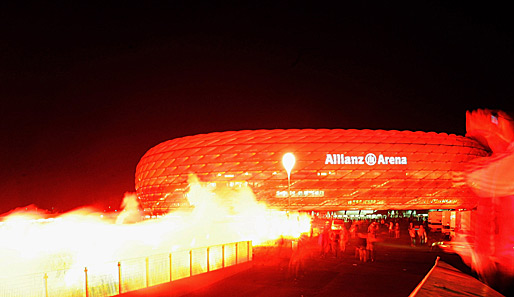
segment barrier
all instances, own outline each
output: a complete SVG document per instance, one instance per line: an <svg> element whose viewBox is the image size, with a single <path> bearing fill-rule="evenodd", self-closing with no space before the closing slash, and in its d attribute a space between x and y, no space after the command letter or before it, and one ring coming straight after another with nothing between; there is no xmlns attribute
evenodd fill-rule
<svg viewBox="0 0 514 297"><path fill-rule="evenodd" d="M157 285L234 265L247 262L252 260L252 245L250 241L224 244L138 258L92 265L81 268L74 268L44 272L7 278L0 278L0 297L97 297L112 296Z"/></svg>
<svg viewBox="0 0 514 297"><path fill-rule="evenodd" d="M470 296L479 296L504 297L504 296L487 285L471 276L460 271L454 267L442 261L437 257L435 264L431 270L427 274L424 278L412 292L408 297L418 297L441 296L451 297Z"/></svg>

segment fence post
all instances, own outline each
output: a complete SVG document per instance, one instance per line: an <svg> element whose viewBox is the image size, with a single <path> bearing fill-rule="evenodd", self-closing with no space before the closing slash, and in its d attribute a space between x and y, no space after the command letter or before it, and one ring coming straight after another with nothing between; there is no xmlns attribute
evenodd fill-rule
<svg viewBox="0 0 514 297"><path fill-rule="evenodd" d="M89 297L88 282L88 273L87 275L88 270L86 266L84 270L85 274L85 296L88 297Z"/></svg>
<svg viewBox="0 0 514 297"><path fill-rule="evenodd" d="M119 294L123 293L122 292L122 281L121 266L121 262L118 262L118 270L119 286Z"/></svg>
<svg viewBox="0 0 514 297"><path fill-rule="evenodd" d="M190 264L190 276L194 275L193 274L193 263L192 250L190 250L189 252L190 260L189 258L190 262L189 260Z"/></svg>
<svg viewBox="0 0 514 297"><path fill-rule="evenodd" d="M235 264L238 264L238 244L236 241L235 246Z"/></svg>
<svg viewBox="0 0 514 297"><path fill-rule="evenodd" d="M46 272L44 276L45 286L45 297L48 297L48 276Z"/></svg>
<svg viewBox="0 0 514 297"><path fill-rule="evenodd" d="M222 268L225 268L225 244L223 244L222 247Z"/></svg>
<svg viewBox="0 0 514 297"><path fill-rule="evenodd" d="M145 259L146 264L145 262L146 266L146 287L149 287L149 259L147 256Z"/></svg>
<svg viewBox="0 0 514 297"><path fill-rule="evenodd" d="M170 252L169 256L170 272L170 283L172 280L172 255Z"/></svg>
<svg viewBox="0 0 514 297"><path fill-rule="evenodd" d="M210 270L210 256L209 258L210 251L210 247L207 247L207 272L211 271Z"/></svg>

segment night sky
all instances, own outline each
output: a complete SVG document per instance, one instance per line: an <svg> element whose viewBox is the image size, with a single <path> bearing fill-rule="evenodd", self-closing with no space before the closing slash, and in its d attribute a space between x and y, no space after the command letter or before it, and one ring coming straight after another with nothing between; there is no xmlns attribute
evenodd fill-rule
<svg viewBox="0 0 514 297"><path fill-rule="evenodd" d="M41 208L65 211L81 206L118 207L125 192L134 190L134 174L137 163L146 151L161 142L183 136L219 131L250 129L302 128L385 129L444 132L465 135L465 111L480 108L514 110L514 39L512 18L508 6L472 6L468 2L453 3L414 1L393 4L385 1L333 5L316 3L264 1L234 5L202 4L174 1L166 6L134 5L122 1L117 4L81 5L72 0L73 6L30 5L25 7L0 4L0 96L2 104L0 123L2 133L0 182L1 196L0 212L32 204Z"/></svg>

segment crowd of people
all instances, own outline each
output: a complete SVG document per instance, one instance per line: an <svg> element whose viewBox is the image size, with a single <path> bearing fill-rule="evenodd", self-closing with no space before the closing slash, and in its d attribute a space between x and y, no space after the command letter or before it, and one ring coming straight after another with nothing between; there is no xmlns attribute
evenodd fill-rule
<svg viewBox="0 0 514 297"><path fill-rule="evenodd" d="M383 240L388 237L392 240L396 240L400 239L401 232L407 231L411 239L411 246L419 246L427 244L427 221L411 221L408 219L396 219L387 221L383 220L358 220L348 221L334 229L330 221L323 227L318 239L321 257L333 256L338 258L342 252L346 251L348 246L353 246L355 249L355 257L364 262L374 262L376 259L376 241ZM409 227L405 228L408 222Z"/></svg>
<svg viewBox="0 0 514 297"><path fill-rule="evenodd" d="M340 224L335 225L331 220L319 220L316 225L318 232L311 230L311 234L303 234L296 240L291 243L292 252L289 260L288 271L291 277L296 279L303 273L306 258L318 255L322 258L342 258L343 253L352 252L359 261L364 262L372 262L376 261L376 242L385 240L394 241L400 240L402 234L408 234L410 238L410 242L411 246L421 246L427 244L427 221L415 221L405 218L406 219L376 220L356 220L346 221ZM313 251L312 244L309 248L309 242L317 247L317 252Z"/></svg>

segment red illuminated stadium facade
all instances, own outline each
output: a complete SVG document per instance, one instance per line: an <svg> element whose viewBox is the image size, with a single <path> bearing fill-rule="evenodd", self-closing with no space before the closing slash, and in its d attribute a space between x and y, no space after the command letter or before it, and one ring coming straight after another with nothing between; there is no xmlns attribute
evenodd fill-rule
<svg viewBox="0 0 514 297"><path fill-rule="evenodd" d="M152 148L141 158L136 170L136 191L145 212L155 214L163 213L187 205L188 177L193 174L214 188L222 186L235 187L252 187L257 199L277 208L310 211L330 211L364 209L376 210L435 209L468 209L476 207L478 197L458 177L470 160L488 155L487 150L476 141L470 138L442 133L401 131L322 129L256 130L221 132L184 137L164 142ZM288 187L287 174L281 162L282 156L291 151L297 159L291 174L290 195L288 198Z"/></svg>

